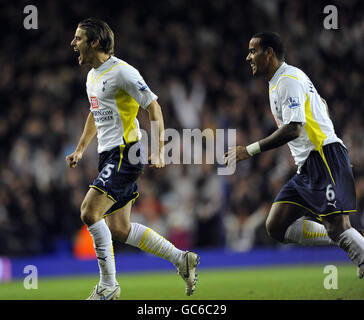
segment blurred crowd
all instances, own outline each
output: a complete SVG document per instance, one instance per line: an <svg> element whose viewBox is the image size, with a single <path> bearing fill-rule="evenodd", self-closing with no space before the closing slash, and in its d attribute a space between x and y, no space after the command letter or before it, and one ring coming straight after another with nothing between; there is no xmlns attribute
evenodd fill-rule
<svg viewBox="0 0 364 320"><path fill-rule="evenodd" d="M267 84L261 79L253 79L245 58L250 37L259 31L274 30L281 34L287 46L287 62L304 70L328 105L337 133L348 147L357 185L358 213L352 216L352 223L359 228L364 224L364 114L362 90L364 86L364 45L364 3L360 0L331 1L338 8L338 30L326 30L323 25L325 15L320 1L258 0L239 1L235 0L193 1L174 0L152 1L123 1L107 3L65 0L61 1L33 1L38 10L38 30L26 30L23 25L25 1L3 1L0 16L5 28L1 28L2 48L0 52L0 65L4 68L0 80L1 107L0 122L0 255L14 256L53 253L66 244L71 249L76 234L81 227L79 208L89 185L97 175L97 160L96 141L92 142L76 169L68 169L65 156L73 151L81 134L89 109L85 86L89 66L80 67L70 44L78 22L87 17L98 17L108 22L115 34L115 55L138 69L150 87L158 96L163 111L166 128L237 129L237 143L244 145L261 139L276 129L269 107ZM242 252L256 246L277 246L266 234L264 223L272 201L282 186L295 172L296 168L286 145L238 164L235 175L224 176L216 174L216 165L170 165L160 170L147 167L139 181L140 196L132 208L132 220L145 224L174 242L179 248L225 247ZM138 116L142 129L150 130L147 113L141 109ZM118 250L127 250L126 246L119 245Z"/></svg>

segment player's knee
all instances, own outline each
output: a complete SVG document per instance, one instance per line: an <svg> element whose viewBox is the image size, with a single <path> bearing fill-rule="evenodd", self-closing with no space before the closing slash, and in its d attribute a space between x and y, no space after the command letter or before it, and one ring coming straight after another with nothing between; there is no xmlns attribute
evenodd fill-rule
<svg viewBox="0 0 364 320"><path fill-rule="evenodd" d="M81 216L80 214L81 220L82 222L88 226L90 226L95 223L98 222L93 218L94 217L87 212L89 211L81 210Z"/></svg>
<svg viewBox="0 0 364 320"><path fill-rule="evenodd" d="M80 215L82 222L88 226L90 226L97 222L99 220L97 216L94 211L95 208L91 208L93 207L86 201L83 201L83 202L80 209L81 215Z"/></svg>
<svg viewBox="0 0 364 320"><path fill-rule="evenodd" d="M279 242L283 242L285 233L285 230L282 230L282 228L268 219L267 218L266 225L266 229L269 236L275 240Z"/></svg>

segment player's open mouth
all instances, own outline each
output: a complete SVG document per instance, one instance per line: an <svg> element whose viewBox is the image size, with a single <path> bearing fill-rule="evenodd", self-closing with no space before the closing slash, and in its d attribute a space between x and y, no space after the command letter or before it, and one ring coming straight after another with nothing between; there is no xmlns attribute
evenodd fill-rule
<svg viewBox="0 0 364 320"><path fill-rule="evenodd" d="M257 71L256 70L256 65L253 63L250 64L250 65L252 69L253 72Z"/></svg>
<svg viewBox="0 0 364 320"><path fill-rule="evenodd" d="M79 54L78 59L80 62L82 58L81 57L81 53L79 49L75 48L74 47L74 51L78 53Z"/></svg>

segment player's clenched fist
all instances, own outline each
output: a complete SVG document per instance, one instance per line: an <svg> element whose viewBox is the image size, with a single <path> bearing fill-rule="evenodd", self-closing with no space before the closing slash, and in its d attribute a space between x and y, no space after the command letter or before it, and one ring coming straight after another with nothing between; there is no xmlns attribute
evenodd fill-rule
<svg viewBox="0 0 364 320"><path fill-rule="evenodd" d="M150 155L148 160L150 164L150 167L162 168L165 166L164 153L164 149L163 149L158 153L160 154L155 154L153 153Z"/></svg>
<svg viewBox="0 0 364 320"><path fill-rule="evenodd" d="M247 153L246 147L240 146L236 146L238 147L232 148L227 152L224 155L225 164L229 167L233 165L233 163L235 163L247 159L251 157L248 152Z"/></svg>
<svg viewBox="0 0 364 320"><path fill-rule="evenodd" d="M82 159L82 153L76 151L71 154L67 156L66 155L66 160L68 165L70 168L74 168L77 165L78 161Z"/></svg>

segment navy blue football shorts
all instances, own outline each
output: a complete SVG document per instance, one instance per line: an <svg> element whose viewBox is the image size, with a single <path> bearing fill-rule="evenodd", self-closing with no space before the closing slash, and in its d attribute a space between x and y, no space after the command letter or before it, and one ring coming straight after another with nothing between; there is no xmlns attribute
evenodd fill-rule
<svg viewBox="0 0 364 320"><path fill-rule="evenodd" d="M99 161L98 168L99 174L98 176L89 187L104 193L116 203L103 215L106 216L111 214L125 206L130 202L134 203L134 202L139 195L137 184L137 180L143 171L145 161L141 161L136 164L131 163L128 156L130 148L133 146L133 150L138 158L143 154L143 148L139 141L125 145L121 145L112 149L112 150L103 152L99 154Z"/></svg>
<svg viewBox="0 0 364 320"><path fill-rule="evenodd" d="M356 212L356 195L354 178L349 159L347 149L339 143L333 143L323 146L321 151L312 151L301 168L301 172L292 177L283 187L274 201L274 203L290 203L301 207L307 209L309 215L321 221L323 216L352 213Z"/></svg>

